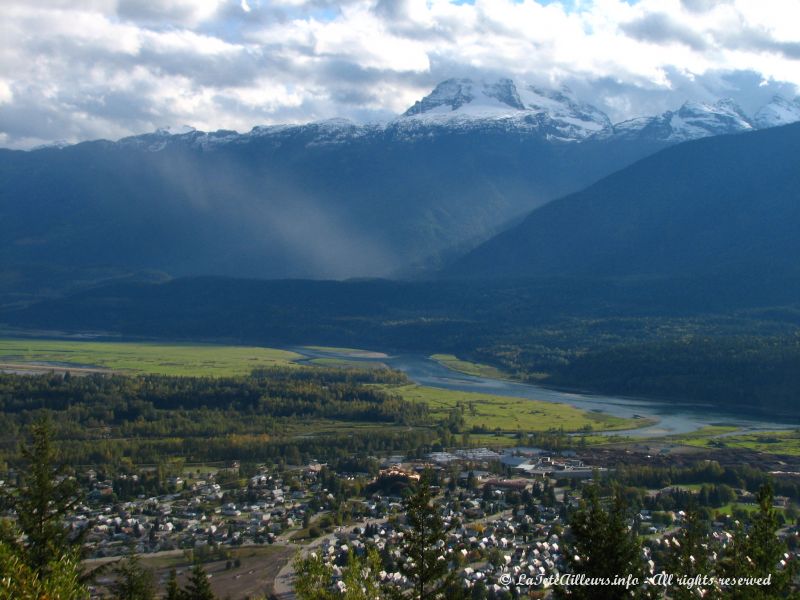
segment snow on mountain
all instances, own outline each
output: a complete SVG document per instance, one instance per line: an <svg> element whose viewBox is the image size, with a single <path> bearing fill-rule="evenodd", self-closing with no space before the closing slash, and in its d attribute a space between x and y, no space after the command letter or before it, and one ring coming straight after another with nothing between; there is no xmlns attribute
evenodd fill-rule
<svg viewBox="0 0 800 600"><path fill-rule="evenodd" d="M530 85L522 89L521 98L527 110L549 117L553 122L561 124L566 131L574 129L573 136L580 137L582 133L595 133L610 128L612 124L607 115L593 105L579 101L572 96L570 90L564 87L559 91L540 88Z"/></svg>
<svg viewBox="0 0 800 600"><path fill-rule="evenodd" d="M283 125L261 126L254 127L248 134L244 134L243 138L257 137L267 139L277 146L293 138L303 138L307 146L343 143L351 140L362 137L381 129L380 126L370 125L361 125L347 119L339 118L334 118L300 125Z"/></svg>
<svg viewBox="0 0 800 600"><path fill-rule="evenodd" d="M579 140L610 127L611 123L606 115L594 106L577 101L566 87L559 91L542 89L531 85L518 88L511 79L502 79L492 82L481 82L468 79L450 79L439 84L428 96L417 102L400 117L391 122L390 126L407 133L419 132L432 127L446 127L462 129L491 128L511 128L538 132L547 138L565 141Z"/></svg>
<svg viewBox="0 0 800 600"><path fill-rule="evenodd" d="M764 128L789 124L800 121L800 98L791 101L781 96L774 96L772 100L766 105L757 111L753 120L755 125L759 128Z"/></svg>
<svg viewBox="0 0 800 600"><path fill-rule="evenodd" d="M152 152L157 152L175 144L195 144L204 148L208 146L209 140L217 140L226 142L233 141L242 136L238 132L222 130L215 132L204 132L186 125L176 127L162 127L151 133L127 137L119 140L117 144L121 146L144 148Z"/></svg>
<svg viewBox="0 0 800 600"><path fill-rule="evenodd" d="M676 143L705 137L753 130L754 126L742 109L732 99L723 99L713 104L687 101L676 111L669 111L656 116L633 119L614 125L613 135L631 138L636 137L655 139Z"/></svg>
<svg viewBox="0 0 800 600"><path fill-rule="evenodd" d="M185 124L178 126L168 126L162 127L153 132L157 135L165 136L172 135L184 135L188 134L193 133L198 130L193 127Z"/></svg>
<svg viewBox="0 0 800 600"><path fill-rule="evenodd" d="M751 130L753 126L749 119L741 108L732 99L723 99L714 104L691 102L686 102L676 113L671 116L670 124L676 136L681 139L695 139L699 137Z"/></svg>
<svg viewBox="0 0 800 600"><path fill-rule="evenodd" d="M484 117L514 114L511 112L525 110L514 84L510 79L502 79L493 83L481 83L468 79L449 79L437 85L431 93L416 103L403 114L404 118L420 115L425 115L429 116L444 115L448 116L457 111L459 115L468 115L476 117Z"/></svg>
<svg viewBox="0 0 800 600"><path fill-rule="evenodd" d="M227 130L206 133L187 126L161 128L152 133L121 139L119 144L142 147L155 152L174 144L190 144L208 151L221 144L245 143L255 138L278 147L294 139L308 146L338 144L369 136L384 136L389 140L414 140L445 132L474 132L478 131L517 132L557 142L577 142L588 139L624 139L674 143L716 135L742 132L800 121L800 98L791 101L777 95L751 118L730 98L713 103L686 102L677 110L612 124L607 115L595 106L578 100L566 86L556 90L520 84L506 78L486 82L462 78L443 81L401 115L385 123L363 125L344 119L331 119L303 124L257 126L243 134Z"/></svg>
<svg viewBox="0 0 800 600"><path fill-rule="evenodd" d="M57 149L59 150L73 145L72 143L62 139L58 140L36 146L30 149L34 151L36 150L49 149Z"/></svg>
<svg viewBox="0 0 800 600"><path fill-rule="evenodd" d="M431 93L416 103L400 116L386 123L361 125L345 119L331 119L303 124L256 126L247 134L224 130L206 133L187 126L177 128L161 128L152 133L121 139L119 144L142 147L154 152L161 151L173 143L190 144L209 150L220 144L243 143L254 138L278 146L292 139L300 139L308 146L342 143L360 137L382 135L392 139L411 140L444 131L518 131L557 141L578 141L611 128L611 122L602 111L573 97L569 89L549 90L529 85L519 88L510 78L489 82L466 79L449 79L437 85Z"/></svg>

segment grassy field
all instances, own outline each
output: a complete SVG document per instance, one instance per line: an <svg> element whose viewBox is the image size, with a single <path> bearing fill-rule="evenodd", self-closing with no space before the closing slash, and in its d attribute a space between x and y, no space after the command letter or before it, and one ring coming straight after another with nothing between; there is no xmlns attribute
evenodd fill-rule
<svg viewBox="0 0 800 600"><path fill-rule="evenodd" d="M367 350L341 347L311 346L304 346L304 348L315 351L361 358L385 358L388 356L385 353Z"/></svg>
<svg viewBox="0 0 800 600"><path fill-rule="evenodd" d="M780 431L735 434L723 437L707 437L681 440L684 444L706 448L722 448L747 449L763 453L782 455L800 456L800 430L784 430Z"/></svg>
<svg viewBox="0 0 800 600"><path fill-rule="evenodd" d="M718 425L708 425L691 432L674 436L668 436L669 441L676 443L685 443L691 445L691 443L700 440L706 440L714 438L724 434L726 435L737 431L740 428L736 426Z"/></svg>
<svg viewBox="0 0 800 600"><path fill-rule="evenodd" d="M692 432L676 435L645 437L640 437L617 435L608 435L596 434L581 436L584 444L591 445L624 444L628 443L637 444L655 444L667 446L676 446L683 445L696 447L709 448L715 447L712 442L716 438L725 435L724 440L732 439L726 436L741 429L737 426L717 425L709 425ZM638 421L637 426L643 427L653 422L647 419Z"/></svg>
<svg viewBox="0 0 800 600"><path fill-rule="evenodd" d="M42 363L60 366L90 366L135 373L193 376L220 376L245 375L255 368L292 365L301 355L291 352L268 348L187 344L138 343L25 339L5 339L0 339L0 364L21 364Z"/></svg>
<svg viewBox="0 0 800 600"><path fill-rule="evenodd" d="M351 360L340 358L325 357L323 358L316 358L309 360L309 364L325 367L349 368L358 369L388 368L384 363L361 360Z"/></svg>
<svg viewBox="0 0 800 600"><path fill-rule="evenodd" d="M701 483L696 483L692 484L671 484L667 487L671 488L694 492L699 492L705 484Z"/></svg>
<svg viewBox="0 0 800 600"><path fill-rule="evenodd" d="M466 361L459 359L455 356L450 354L434 354L429 357L435 361L446 367L456 371L475 376L500 379L509 378L509 375L492 366Z"/></svg>
<svg viewBox="0 0 800 600"><path fill-rule="evenodd" d="M399 393L407 400L427 403L435 420L446 418L452 409L460 405L464 408L463 416L467 427L484 427L491 431L498 429L505 432L547 431L553 429L562 429L568 432L581 430L587 426L595 430L631 429L642 425L642 420L619 418L599 413L583 411L569 405L502 396L454 391L414 385L391 387L392 391Z"/></svg>
<svg viewBox="0 0 800 600"><path fill-rule="evenodd" d="M723 506L711 509L715 515L733 515L734 509L739 510L744 510L748 512L757 512L759 509L758 505L754 504L745 504L734 502L723 505ZM779 511L782 509L777 509L775 510Z"/></svg>

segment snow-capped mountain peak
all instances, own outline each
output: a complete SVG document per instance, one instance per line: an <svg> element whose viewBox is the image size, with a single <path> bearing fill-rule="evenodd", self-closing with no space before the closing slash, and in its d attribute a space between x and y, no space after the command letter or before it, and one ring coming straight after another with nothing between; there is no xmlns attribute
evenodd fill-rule
<svg viewBox="0 0 800 600"><path fill-rule="evenodd" d="M614 135L626 137L639 137L676 143L710 136L742 132L754 129L753 124L738 104L731 99L722 99L713 104L703 102L687 101L678 110L665 112L658 116L637 118L614 125Z"/></svg>
<svg viewBox="0 0 800 600"><path fill-rule="evenodd" d="M442 134L463 133L511 133L537 137L555 142L579 142L585 140L611 138L670 144L716 135L735 133L800 122L800 98L791 101L777 95L751 119L734 100L727 98L712 102L687 101L677 109L653 116L636 118L612 125L607 115L595 106L580 100L567 88L551 89L515 82L505 77L491 81L456 78L443 81L399 117L384 123L359 124L338 118L308 123L257 126L247 133L223 130L206 133L187 126L161 128L152 133L122 139L118 143L159 151L174 146L189 144L207 150L232 143L244 143L255 138L278 147L291 141L309 146L341 144L360 138L384 138L388 140L414 140Z"/></svg>
<svg viewBox="0 0 800 600"><path fill-rule="evenodd" d="M179 126L167 126L159 128L154 132L157 135L163 136L176 135L184 135L188 134L193 133L197 131L194 127L187 125L181 125Z"/></svg>
<svg viewBox="0 0 800 600"><path fill-rule="evenodd" d="M732 98L723 98L714 103L690 101L686 101L677 112L679 115L691 118L702 118L717 117L730 118L741 121L744 124L749 124L749 119L739 105Z"/></svg>
<svg viewBox="0 0 800 600"><path fill-rule="evenodd" d="M493 83L479 82L469 79L449 79L437 85L431 93L416 103L402 115L411 116L427 114L432 115L447 114L458 110L460 114L489 115L524 109L514 82L509 79L501 79Z"/></svg>
<svg viewBox="0 0 800 600"><path fill-rule="evenodd" d="M764 128L784 125L800 121L800 98L797 98L792 101L776 94L769 103L757 111L753 120L756 126L760 128Z"/></svg>
<svg viewBox="0 0 800 600"><path fill-rule="evenodd" d="M606 114L594 106L576 99L569 88L563 87L559 90L551 90L529 85L523 89L521 97L527 110L545 114L551 118L555 118L567 122L572 121L586 129L594 132L611 127L612 123Z"/></svg>
<svg viewBox="0 0 800 600"><path fill-rule="evenodd" d="M706 136L737 132L753 129L753 125L738 105L732 99L723 99L713 104L694 102L685 102L679 110L670 116L670 125L677 138L693 139Z"/></svg>
<svg viewBox="0 0 800 600"><path fill-rule="evenodd" d="M529 131L537 131L547 138L568 141L580 140L611 126L608 117L596 107L577 101L565 87L559 91L542 89L531 85L518 87L512 80L503 78L493 82L477 81L469 79L450 79L441 83L428 95L408 109L394 124L400 128L413 131L422 126L457 127L461 129L512 127Z"/></svg>

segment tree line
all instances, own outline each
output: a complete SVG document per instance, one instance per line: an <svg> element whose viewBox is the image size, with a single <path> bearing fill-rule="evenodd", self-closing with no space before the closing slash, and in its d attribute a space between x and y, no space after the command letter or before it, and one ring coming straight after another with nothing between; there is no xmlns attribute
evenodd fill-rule
<svg viewBox="0 0 800 600"><path fill-rule="evenodd" d="M391 428L338 433L337 427L352 423L398 426L430 425L428 406L406 401L386 385L408 382L402 374L386 369L367 370L286 368L256 371L252 376L230 378L90 375L85 377L0 375L0 424L6 433L0 446L0 457L12 462L20 457L15 449L26 427L45 414L54 422L54 436L62 453L74 464L106 464L126 457L138 463L154 463L164 456L183 456L198 460L300 460L309 455L339 457L351 452L405 451L431 443L432 435L428 430L401 433ZM312 437L301 436L317 427L325 433Z"/></svg>

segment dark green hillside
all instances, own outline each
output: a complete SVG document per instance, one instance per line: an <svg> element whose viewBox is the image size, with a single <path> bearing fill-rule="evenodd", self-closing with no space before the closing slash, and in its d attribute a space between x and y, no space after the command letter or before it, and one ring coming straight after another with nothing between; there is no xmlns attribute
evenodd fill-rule
<svg viewBox="0 0 800 600"><path fill-rule="evenodd" d="M174 276L205 275L270 278L372 276L414 271L414 266L435 266L440 256L475 246L507 222L544 202L577 189L659 148L650 143L601 141L578 144L551 142L534 133L514 131L435 132L408 138L391 129L371 134L320 143L318 125L242 137L239 141L203 147L194 133L180 136L149 135L117 143L97 141L64 148L24 152L0 150L0 294L45 292L60 278L108 280L108 272L162 271Z"/></svg>
<svg viewBox="0 0 800 600"><path fill-rule="evenodd" d="M744 280L756 274L780 277L800 272L797 258L800 247L800 123L747 134L714 137L681 144L662 151L608 177L582 191L553 202L531 213L522 223L488 241L444 271L450 277L480 278L561 276L576 277L618 277L725 276Z"/></svg>
<svg viewBox="0 0 800 600"><path fill-rule="evenodd" d="M673 398L688 401L700 398L708 402L724 406L766 411L775 416L800 414L800 339L796 332L794 336L761 338L746 336L715 338L701 336L631 344L589 351L556 370L548 380L549 384L574 385L578 382L584 387L613 394Z"/></svg>
<svg viewBox="0 0 800 600"><path fill-rule="evenodd" d="M343 281L274 280L270 281L205 277L180 279L158 284L120 283L40 302L21 308L0 308L0 323L19 328L71 331L106 331L124 335L172 339L213 339L239 343L275 345L308 344L412 350L457 351L489 343L508 335L519 336L528 328L539 328L572 320L607 319L690 318L709 314L738 312L761 307L790 305L800 297L800 279L771 278L765 276L742 282L725 279L682 278L653 281L629 281L549 279L508 281L431 281L405 282L381 280ZM778 310L770 321L797 323L795 312Z"/></svg>

